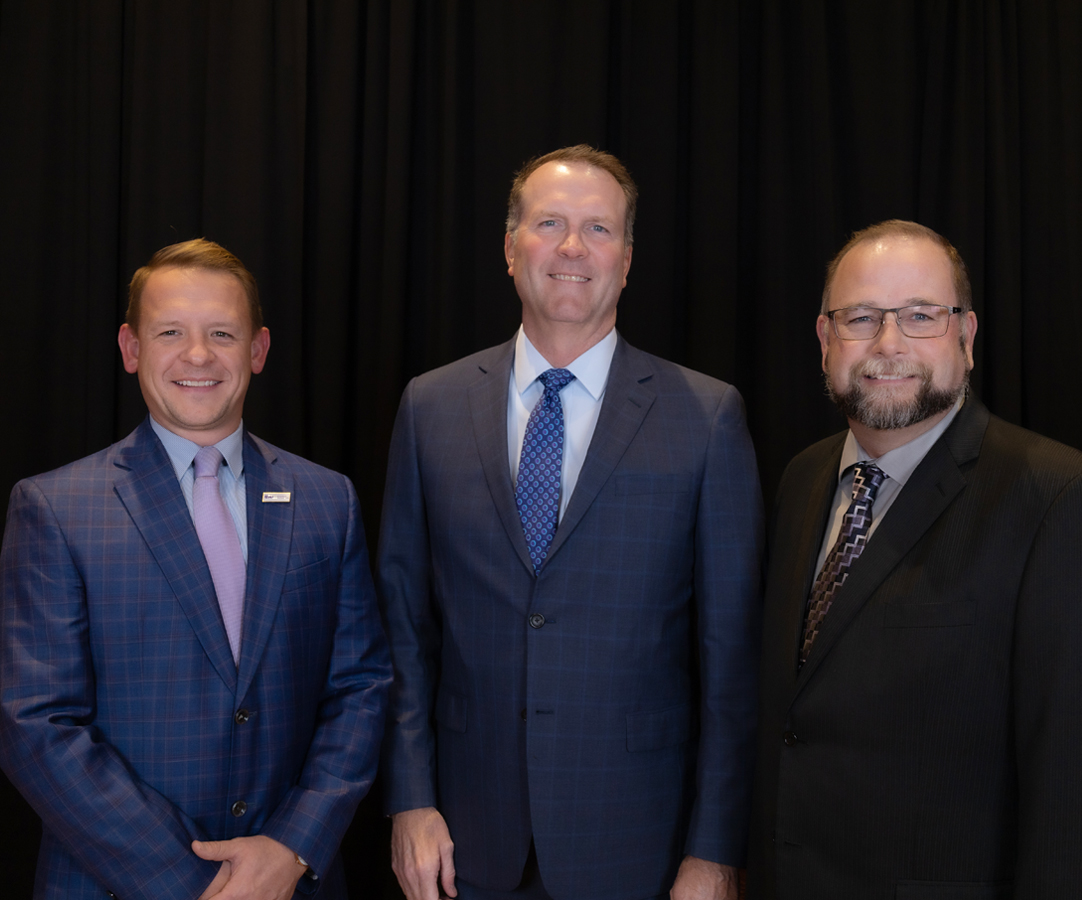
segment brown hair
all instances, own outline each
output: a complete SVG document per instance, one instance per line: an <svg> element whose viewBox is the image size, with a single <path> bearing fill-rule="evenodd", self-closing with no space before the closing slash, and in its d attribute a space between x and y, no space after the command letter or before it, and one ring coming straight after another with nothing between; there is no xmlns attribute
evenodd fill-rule
<svg viewBox="0 0 1082 900"><path fill-rule="evenodd" d="M828 264L822 297L821 314L825 315L829 310L830 291L839 265L844 256L857 245L888 237L897 237L928 240L942 249L946 255L951 266L957 306L968 312L972 309L972 291L965 263L958 251L948 240L933 230L918 223L906 220L892 219L875 224L854 233L849 240Z"/></svg>
<svg viewBox="0 0 1082 900"><path fill-rule="evenodd" d="M629 248L633 241L633 230L638 192L638 188L624 164L613 155L584 144L561 148L530 160L515 174L508 201L508 213L506 223L506 232L513 234L519 226L522 214L522 196L527 179L540 167L550 162L578 163L604 170L614 178L624 193L626 204L624 228L624 245Z"/></svg>
<svg viewBox="0 0 1082 900"><path fill-rule="evenodd" d="M129 300L126 315L126 321L131 330L138 331L141 295L150 276L155 271L170 268L183 268L200 269L228 274L237 278L246 293L253 336L264 326L257 284L253 275L234 254L215 242L199 238L166 246L155 253L146 265L136 271L129 286Z"/></svg>

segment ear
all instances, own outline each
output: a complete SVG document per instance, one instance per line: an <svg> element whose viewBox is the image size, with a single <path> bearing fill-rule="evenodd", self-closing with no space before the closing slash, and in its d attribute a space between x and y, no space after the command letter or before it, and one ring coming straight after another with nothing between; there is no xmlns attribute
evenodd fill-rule
<svg viewBox="0 0 1082 900"><path fill-rule="evenodd" d="M974 363L973 350L976 332L978 327L977 318L974 311L970 310L964 314L965 324L965 334L963 340L963 346L966 358L968 370L972 370Z"/></svg>
<svg viewBox="0 0 1082 900"><path fill-rule="evenodd" d="M831 332L831 326L830 319L824 315L820 315L817 320L816 329L821 347L822 359L822 368L825 373L827 370L827 357Z"/></svg>
<svg viewBox="0 0 1082 900"><path fill-rule="evenodd" d="M126 372L133 374L137 372L138 365L139 341L136 332L126 323L121 326L118 336L118 342L122 355L123 362Z"/></svg>
<svg viewBox="0 0 1082 900"><path fill-rule="evenodd" d="M515 244L515 235L511 232L505 232L505 258L508 265L508 275L514 277L514 265L513 267Z"/></svg>
<svg viewBox="0 0 1082 900"><path fill-rule="evenodd" d="M259 374L264 367L270 344L270 338L269 331L266 327L262 327L252 340L251 349L251 370L253 374Z"/></svg>
<svg viewBox="0 0 1082 900"><path fill-rule="evenodd" d="M632 256L633 246L629 245L625 251L623 278L622 286L626 288L627 284L627 275L630 268Z"/></svg>

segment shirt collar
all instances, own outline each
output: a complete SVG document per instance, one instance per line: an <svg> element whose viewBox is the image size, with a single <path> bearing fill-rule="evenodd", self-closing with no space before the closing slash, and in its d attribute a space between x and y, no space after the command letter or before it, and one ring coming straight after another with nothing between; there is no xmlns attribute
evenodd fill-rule
<svg viewBox="0 0 1082 900"><path fill-rule="evenodd" d="M587 391L596 402L604 393L612 360L618 340L614 327L604 338L565 367ZM524 329L520 327L516 338L514 368L515 388L521 396L543 372L553 367L534 346L526 335Z"/></svg>
<svg viewBox="0 0 1082 900"><path fill-rule="evenodd" d="M903 445L887 452L877 459L873 459L861 446L850 429L841 456L838 475L840 481L846 470L858 462L871 460L890 478L904 485L928 452L949 426L961 408L964 398L960 398L943 419L931 429Z"/></svg>
<svg viewBox="0 0 1082 900"><path fill-rule="evenodd" d="M152 428L163 444L179 481L191 466L201 446L171 431L159 423L151 415L150 422ZM243 421L235 431L214 445L219 449L235 480L239 480L243 472Z"/></svg>

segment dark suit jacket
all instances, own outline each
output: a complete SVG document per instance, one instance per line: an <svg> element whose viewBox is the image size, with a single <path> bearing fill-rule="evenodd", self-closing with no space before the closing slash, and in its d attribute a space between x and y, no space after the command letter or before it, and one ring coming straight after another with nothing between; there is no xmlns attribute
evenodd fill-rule
<svg viewBox="0 0 1082 900"><path fill-rule="evenodd" d="M210 882L220 865L195 858L190 841L265 833L307 860L322 882L302 878L302 891L324 884L321 896L345 897L337 846L375 772L389 670L354 492L348 479L245 435L244 449L249 547L247 588L239 669L233 661L204 555L167 454L146 420L131 436L106 450L53 472L20 482L12 493L0 567L3 605L0 752L4 770L44 820L35 896L53 898L104 897L193 900ZM289 491L290 503L262 503L263 491Z"/></svg>
<svg viewBox="0 0 1082 900"><path fill-rule="evenodd" d="M540 577L533 576L508 467L507 401L513 342L477 354L411 381L403 398L393 439L379 555L379 581L396 673L385 758L389 812L436 805L448 820L458 876L479 887L506 891L519 882L532 833L545 886L553 898L628 900L667 892L683 853L739 864L745 852L759 613L761 499L753 451L744 423L742 401L732 387L635 350L619 340L600 415L584 466Z"/></svg>
<svg viewBox="0 0 1082 900"><path fill-rule="evenodd" d="M761 723L749 893L753 898L883 898L1061 898L1082 896L1082 660L1082 453L991 417L980 401L970 398L900 492L833 602L806 665L797 673L796 662L804 611L834 489L844 433L817 444L794 459L783 476L771 530L764 632Z"/></svg>

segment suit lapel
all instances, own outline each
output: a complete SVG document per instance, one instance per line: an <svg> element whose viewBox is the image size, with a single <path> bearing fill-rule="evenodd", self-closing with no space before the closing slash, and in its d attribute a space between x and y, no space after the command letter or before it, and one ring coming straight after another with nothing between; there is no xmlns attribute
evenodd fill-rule
<svg viewBox="0 0 1082 900"><path fill-rule="evenodd" d="M550 548L546 564L550 563L592 505L641 426L657 395L651 384L653 373L647 356L631 347L620 337L610 367L610 373L597 423L575 488Z"/></svg>
<svg viewBox="0 0 1082 900"><path fill-rule="evenodd" d="M784 605L783 633L791 650L788 656L795 676L797 658L802 640L807 599L816 574L817 559L836 490L839 459L844 440L844 432L828 454L825 462L812 474L807 495L808 500L799 517L790 527L776 529L775 546L770 552L782 554L790 561L791 569L782 576L782 583L792 585L791 601Z"/></svg>
<svg viewBox="0 0 1082 900"><path fill-rule="evenodd" d="M483 363L478 367L482 376L468 388L467 394L475 439L482 467L497 513L523 565L532 573L533 567L515 500L508 462L508 394L514 347L513 340L497 348L491 364Z"/></svg>
<svg viewBox="0 0 1082 900"><path fill-rule="evenodd" d="M120 450L114 462L118 469L114 487L120 499L143 537L215 669L231 691L236 685L237 675L206 560L171 463L165 450L146 419L133 435L130 444Z"/></svg>
<svg viewBox="0 0 1082 900"><path fill-rule="evenodd" d="M238 696L243 696L253 679L268 640L278 608L291 546L296 499L292 472L280 464L275 453L268 445L246 432L244 444L244 466L248 537L247 583L240 652ZM261 498L266 491L290 493L290 502L263 503Z"/></svg>
<svg viewBox="0 0 1082 900"><path fill-rule="evenodd" d="M798 689L811 677L870 597L965 487L968 482L959 467L977 456L989 416L983 404L971 397L941 439L934 444L901 491L864 551L855 563L823 622L811 653L798 678Z"/></svg>

